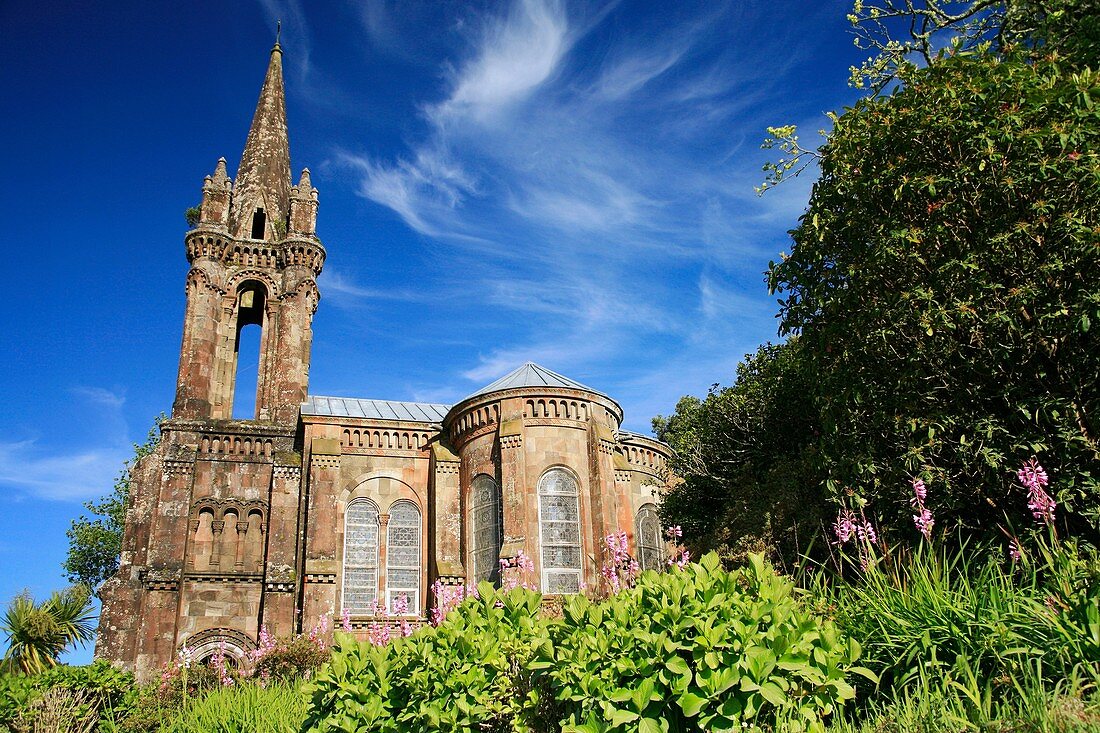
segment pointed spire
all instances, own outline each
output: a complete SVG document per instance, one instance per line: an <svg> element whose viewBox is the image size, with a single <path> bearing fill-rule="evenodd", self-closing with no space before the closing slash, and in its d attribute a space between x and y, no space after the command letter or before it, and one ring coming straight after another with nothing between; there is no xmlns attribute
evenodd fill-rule
<svg viewBox="0 0 1100 733"><path fill-rule="evenodd" d="M286 119L281 48L277 42L272 50L266 74L235 182L230 229L233 236L244 237L251 236L253 229L253 215L257 209L264 208L265 234L273 233L272 222L285 222L289 213L289 197L291 184L288 137Z"/></svg>

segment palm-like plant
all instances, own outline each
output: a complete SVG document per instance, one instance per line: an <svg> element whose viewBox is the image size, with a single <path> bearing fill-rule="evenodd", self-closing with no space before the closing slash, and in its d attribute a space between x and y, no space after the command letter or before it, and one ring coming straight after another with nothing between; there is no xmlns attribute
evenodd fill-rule
<svg viewBox="0 0 1100 733"><path fill-rule="evenodd" d="M10 673L34 674L57 665L59 655L74 642L82 645L94 637L93 614L90 587L83 585L75 585L62 591L55 592L45 601L37 605L28 590L13 598L0 621L0 629L8 637L9 645L0 667Z"/></svg>

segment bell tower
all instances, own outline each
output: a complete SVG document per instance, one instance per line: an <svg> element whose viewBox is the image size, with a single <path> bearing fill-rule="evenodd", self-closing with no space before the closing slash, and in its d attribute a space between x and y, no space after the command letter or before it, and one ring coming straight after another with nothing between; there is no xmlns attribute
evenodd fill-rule
<svg viewBox="0 0 1100 733"><path fill-rule="evenodd" d="M184 237L190 268L186 285L186 311L173 418L227 420L235 417L283 425L294 425L307 392L313 317L319 298L316 282L327 254L316 235L317 190L312 187L308 169L303 170L297 185L292 185L280 44L275 43L235 180L228 178L225 158L220 159L213 173L205 178L196 226ZM232 415L239 371L257 368L254 415ZM260 327L258 367L241 362L242 332L248 326Z"/></svg>

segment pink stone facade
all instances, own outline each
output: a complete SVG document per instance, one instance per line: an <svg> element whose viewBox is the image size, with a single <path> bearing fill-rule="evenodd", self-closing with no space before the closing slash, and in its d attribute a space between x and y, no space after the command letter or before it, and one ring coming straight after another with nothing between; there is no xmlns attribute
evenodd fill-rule
<svg viewBox="0 0 1100 733"><path fill-rule="evenodd" d="M495 389L489 388L452 406L314 397L307 395L313 316L320 298L316 281L327 255L315 233L318 197L307 170L291 185L280 48L275 46L236 180L230 180L223 158L204 183L197 224L184 238L190 270L176 399L156 450L133 468L120 570L102 588L103 605L96 654L149 679L185 645L202 656L221 648L241 658L254 647L262 625L278 635L301 633L353 606L353 627L362 631L372 618L362 599L391 603L397 593L409 601L409 616L422 619L432 602L430 587L437 580L457 585L476 581L473 558L512 560L521 550L534 560L537 583L560 577L588 588L599 587L603 536L626 530L633 548L639 512L655 505L666 476L667 445L620 429L622 409L609 397L536 365L524 365ZM232 419L240 330L250 324L262 329L254 419ZM475 483L483 488L476 520L472 508Z"/></svg>

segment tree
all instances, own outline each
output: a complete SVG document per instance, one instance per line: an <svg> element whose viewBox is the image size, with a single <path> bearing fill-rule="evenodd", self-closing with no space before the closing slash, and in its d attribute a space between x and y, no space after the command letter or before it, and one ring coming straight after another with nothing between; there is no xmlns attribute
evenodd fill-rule
<svg viewBox="0 0 1100 733"><path fill-rule="evenodd" d="M867 97L838 117L818 158L821 174L793 237L792 253L770 267L769 286L781 295L781 333L800 334L808 369L819 378L817 408L822 416L821 464L833 500L871 500L876 512L907 522L909 478L923 476L940 518L985 528L1025 504L1011 474L1024 460L1036 455L1051 473L1070 530L1093 535L1100 512L1100 347L1094 338L1100 310L1100 81L1096 69L1097 27L1094 2L1064 0L1056 3L991 3L1005 8L997 45L954 43L924 66L897 64L890 91ZM788 127L782 145L797 158L802 152ZM772 168L782 174L793 162Z"/></svg>
<svg viewBox="0 0 1100 733"><path fill-rule="evenodd" d="M140 459L153 452L159 442L159 427L166 417L162 413L155 421L143 444L134 444L134 458L125 463L116 479L112 492L98 501L85 503L85 508L97 519L84 515L73 521L67 533L69 548L63 567L70 582L98 589L99 585L117 571L130 490L130 472Z"/></svg>
<svg viewBox="0 0 1100 733"><path fill-rule="evenodd" d="M673 416L653 419L654 432L674 449L671 469L681 480L663 496L661 510L664 525L681 525L688 545L696 554L716 549L728 559L740 560L752 552L769 552L780 561L792 561L805 551L820 527L822 502L812 463L813 445L817 431L811 373L806 370L801 345L797 338L780 345L765 344L740 363L733 386L722 388L715 385L704 401L691 396L681 399Z"/></svg>
<svg viewBox="0 0 1100 733"><path fill-rule="evenodd" d="M58 657L71 645L77 643L83 644L94 638L93 613L90 588L85 585L75 585L65 590L53 593L48 600L37 605L28 590L12 599L0 623L0 628L9 640L8 649L3 659L3 671L10 673L35 674L58 664Z"/></svg>

